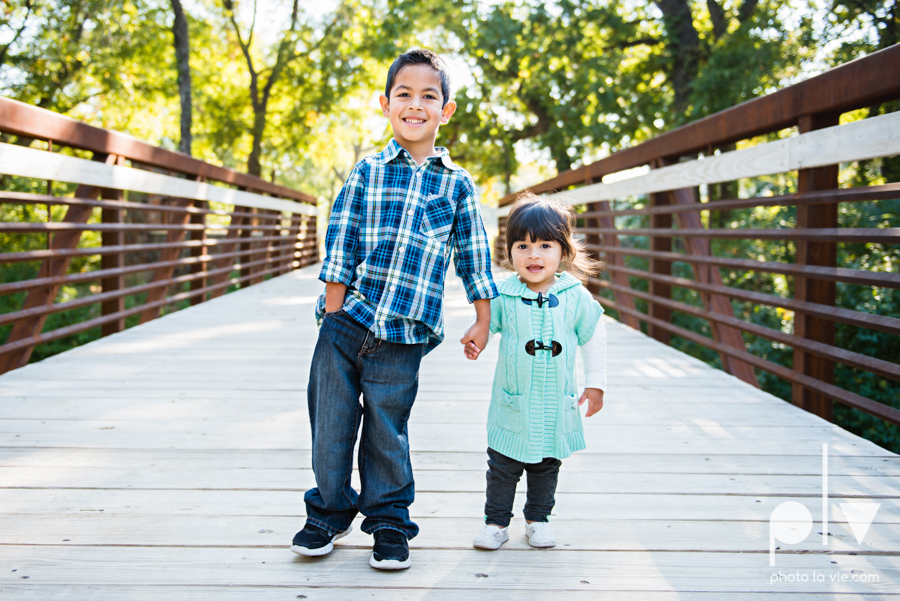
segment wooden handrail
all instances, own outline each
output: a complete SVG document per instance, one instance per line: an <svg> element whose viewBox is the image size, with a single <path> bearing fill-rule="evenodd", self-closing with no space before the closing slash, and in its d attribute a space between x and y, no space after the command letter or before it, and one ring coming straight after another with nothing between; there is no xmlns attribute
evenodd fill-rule
<svg viewBox="0 0 900 601"><path fill-rule="evenodd" d="M315 204L316 199L310 195L226 168L213 165L177 152L157 147L122 133L89 125L54 112L0 96L0 131L40 140L51 140L55 144L105 154L111 154L152 167L232 185L278 197Z"/></svg>
<svg viewBox="0 0 900 601"><path fill-rule="evenodd" d="M195 304L224 294L231 286L248 286L318 261L316 200L309 195L141 142L123 134L90 126L41 109L0 97L0 132L52 141L54 151L62 146L94 152L93 161L11 144L0 143L0 174L79 184L73 197L0 190L0 203L63 206L67 211L62 221L36 222L4 222L0 230L12 236L31 236L45 241L46 249L0 254L0 264L42 261L38 274L29 280L0 283L0 294L28 293L20 308L0 317L0 325L13 325L10 335L0 347L0 374L26 364L36 346L98 327L104 336L123 330L127 317L139 316L141 323L158 317L163 308L183 301ZM100 305L100 316L49 331L43 331L48 316L90 306ZM100 290L66 302L55 302L60 287L90 283L99 284ZM83 273L69 273L69 262L76 257L100 256L100 268ZM101 247L80 248L83 232L100 232ZM164 241L140 240L158 232L164 233ZM126 192L137 192L141 203L126 197ZM211 201L234 209L210 208Z"/></svg>

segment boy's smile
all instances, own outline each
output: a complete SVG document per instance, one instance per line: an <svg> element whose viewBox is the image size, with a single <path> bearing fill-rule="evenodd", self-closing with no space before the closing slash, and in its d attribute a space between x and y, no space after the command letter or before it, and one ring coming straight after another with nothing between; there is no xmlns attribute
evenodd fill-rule
<svg viewBox="0 0 900 601"><path fill-rule="evenodd" d="M409 65L404 67L396 74L390 98L382 95L380 100L384 116L389 118L395 140L410 153L415 161L421 165L429 156L435 156L434 144L439 126L448 122L456 107L456 103L449 101L444 105L440 78L437 71L428 65Z"/></svg>

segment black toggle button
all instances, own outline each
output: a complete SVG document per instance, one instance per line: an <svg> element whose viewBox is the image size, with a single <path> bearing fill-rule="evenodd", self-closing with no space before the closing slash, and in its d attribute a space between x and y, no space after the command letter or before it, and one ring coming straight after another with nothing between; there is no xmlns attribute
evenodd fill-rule
<svg viewBox="0 0 900 601"><path fill-rule="evenodd" d="M553 294L550 294L544 297L542 293L538 293L537 299L532 299L524 297L521 297L523 304L530 305L535 301L540 309L545 304L549 304L550 309L559 305L559 301L557 296Z"/></svg>
<svg viewBox="0 0 900 601"><path fill-rule="evenodd" d="M525 348L527 354L534 356L536 351L542 350L551 351L553 358L562 353L562 344L556 341L552 341L551 345L547 345L540 341L531 340L526 343Z"/></svg>

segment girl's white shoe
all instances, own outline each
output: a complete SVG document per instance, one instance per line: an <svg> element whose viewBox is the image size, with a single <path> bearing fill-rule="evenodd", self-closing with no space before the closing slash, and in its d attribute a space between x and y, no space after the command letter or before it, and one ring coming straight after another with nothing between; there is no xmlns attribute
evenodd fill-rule
<svg viewBox="0 0 900 601"><path fill-rule="evenodd" d="M483 529L476 535L473 541L473 546L477 548L492 550L499 549L501 545L509 540L508 528L501 528L495 525L485 525Z"/></svg>
<svg viewBox="0 0 900 601"><path fill-rule="evenodd" d="M536 522L532 523L526 523L526 533L529 545L536 548L547 548L556 546L556 538L555 534L550 527L549 523L545 522Z"/></svg>

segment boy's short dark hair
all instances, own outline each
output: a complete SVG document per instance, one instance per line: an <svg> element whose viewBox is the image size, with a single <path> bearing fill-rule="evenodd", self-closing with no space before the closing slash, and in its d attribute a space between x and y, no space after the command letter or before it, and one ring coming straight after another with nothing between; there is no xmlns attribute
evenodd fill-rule
<svg viewBox="0 0 900 601"><path fill-rule="evenodd" d="M385 96L389 97L397 74L403 67L413 65L427 65L437 71L441 84L441 90L443 98L442 106L446 106L450 99L451 85L450 77L445 62L435 53L426 49L413 49L401 55L394 61L389 69L387 79L385 90Z"/></svg>

